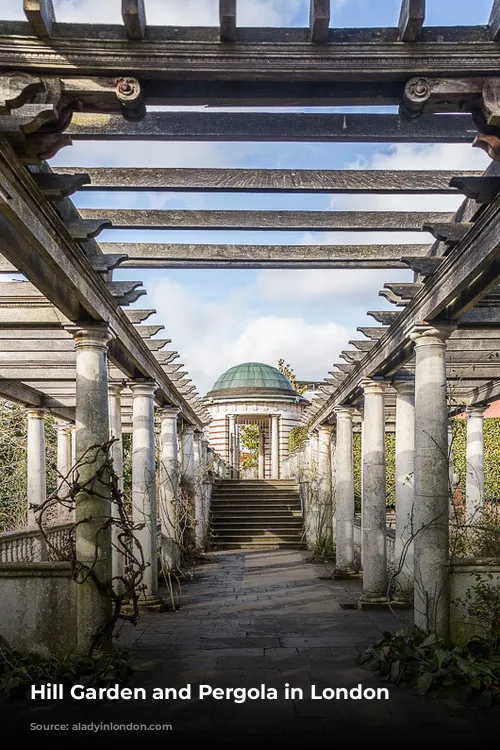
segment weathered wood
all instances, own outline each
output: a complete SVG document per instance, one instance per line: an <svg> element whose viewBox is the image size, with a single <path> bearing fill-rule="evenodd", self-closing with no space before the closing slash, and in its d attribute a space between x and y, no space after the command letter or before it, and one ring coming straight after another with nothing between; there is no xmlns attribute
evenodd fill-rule
<svg viewBox="0 0 500 750"><path fill-rule="evenodd" d="M186 268L248 268L253 267L288 268L292 267L301 268L313 267L320 268L404 268L405 264L399 260L402 253L408 250L417 256L420 252L424 257L429 251L429 245L268 245L264 246L244 245L201 245L154 243L110 243L104 242L99 245L108 258L108 253L128 256L120 267L135 268L167 268L171 267Z"/></svg>
<svg viewBox="0 0 500 750"><path fill-rule="evenodd" d="M471 143L477 134L477 129L469 115L435 115L423 116L414 120L405 120L394 114L275 113L159 112L150 112L143 121L127 121L122 116L75 113L66 133L74 140L141 140L177 141L181 140L198 141L257 141L332 142L385 142L398 143L407 142L430 143Z"/></svg>
<svg viewBox="0 0 500 750"><path fill-rule="evenodd" d="M470 393L469 401L470 405L483 404L488 404L497 401L500 397L500 380L496 380L485 383L473 389ZM499 24L500 26L500 19Z"/></svg>
<svg viewBox="0 0 500 750"><path fill-rule="evenodd" d="M349 340L349 344L356 347L359 351L365 352L370 351L373 346L375 345L375 341L355 340Z"/></svg>
<svg viewBox="0 0 500 750"><path fill-rule="evenodd" d="M399 40L405 42L413 42L420 38L425 18L425 0L402 0L401 8L398 26L399 34Z"/></svg>
<svg viewBox="0 0 500 750"><path fill-rule="evenodd" d="M388 311L368 311L366 314L372 317L383 325L391 325L398 319L401 314L400 312Z"/></svg>
<svg viewBox="0 0 500 750"><path fill-rule="evenodd" d="M57 201L72 194L81 188L85 184L91 181L88 174L84 172L71 174L68 170L67 174L39 173L33 174L33 178L41 191L47 199Z"/></svg>
<svg viewBox="0 0 500 750"><path fill-rule="evenodd" d="M154 309L150 309L140 310L135 309L133 310L124 311L129 321L134 324L137 323L141 323L152 315L158 312Z"/></svg>
<svg viewBox="0 0 500 750"><path fill-rule="evenodd" d="M385 298L390 302L399 306L405 306L421 289L423 285L422 283L387 283L382 290L379 291L379 295Z"/></svg>
<svg viewBox="0 0 500 750"><path fill-rule="evenodd" d="M497 196L500 191L500 177L492 176L455 176L450 181L450 187L455 187L468 198L476 200L479 203L490 203Z"/></svg>
<svg viewBox="0 0 500 750"><path fill-rule="evenodd" d="M237 36L236 28L237 18L237 0L219 0L220 37L221 42L236 42Z"/></svg>
<svg viewBox="0 0 500 750"><path fill-rule="evenodd" d="M136 331L140 334L143 339L148 339L157 334L159 331L164 330L165 326L163 325L136 325L135 327Z"/></svg>
<svg viewBox="0 0 500 750"><path fill-rule="evenodd" d="M142 288L142 281L120 281L118 282L106 282L106 286L119 305L125 306L134 302L142 296L146 294L146 290Z"/></svg>
<svg viewBox="0 0 500 750"><path fill-rule="evenodd" d="M66 224L67 229L72 238L78 241L84 241L96 237L106 228L111 228L111 221L108 219L101 218L103 219L91 220L84 220L86 219L72 221Z"/></svg>
<svg viewBox="0 0 500 750"><path fill-rule="evenodd" d="M248 211L244 210L232 211L208 211L148 209L79 209L84 224L72 227L72 232L90 232L94 235L111 222L112 228L121 229L211 229L272 230L329 231L333 230L354 231L421 231L424 225L437 224L441 225L452 221L454 214L449 212L443 212L323 211ZM95 224L85 225L89 221Z"/></svg>
<svg viewBox="0 0 500 750"><path fill-rule="evenodd" d="M492 40L499 42L500 38L500 0L493 0L492 4L492 8L489 19L488 24Z"/></svg>
<svg viewBox="0 0 500 750"><path fill-rule="evenodd" d="M171 339L147 339L146 343L150 351L158 351L162 349L169 343L171 343Z"/></svg>
<svg viewBox="0 0 500 750"><path fill-rule="evenodd" d="M75 420L75 408L62 403L57 399L47 397L44 393L24 383L5 380L0 380L0 395L4 398L30 407L48 409L54 416L71 421Z"/></svg>
<svg viewBox="0 0 500 750"><path fill-rule="evenodd" d="M328 46L305 46L309 38L309 29L238 29L238 42L231 46L230 53L220 42L220 29L148 27L148 39L139 45L132 45L125 39L121 25L103 27L97 24L57 24L53 31L53 44L41 47L34 38L26 35L26 25L15 22L3 22L0 44L0 66L4 69L38 69L54 75L73 75L75 69L85 70L87 75L115 77L123 75L124 71L149 85L150 81L195 79L224 81L226 85L233 80L356 81L369 79L370 83L366 88L367 96L375 104L380 93L377 83L387 81L396 82L401 86L413 76L446 76L497 75L498 61L487 27L436 27L424 29L419 44L409 45L398 43L398 28L352 29L330 29ZM21 36L20 44L12 45L12 37ZM266 43L264 55L262 42Z"/></svg>
<svg viewBox="0 0 500 750"><path fill-rule="evenodd" d="M311 42L316 43L324 43L328 42L330 17L330 0L310 0L310 21L309 23L310 37Z"/></svg>
<svg viewBox="0 0 500 750"><path fill-rule="evenodd" d="M23 8L26 16L35 35L41 38L46 38L51 36L55 19L53 0L23 0Z"/></svg>
<svg viewBox="0 0 500 750"><path fill-rule="evenodd" d="M421 275L426 276L431 275L439 266L444 258L438 256L434 257L429 256L425 257L403 256L401 259L403 263L407 265L415 272Z"/></svg>
<svg viewBox="0 0 500 750"><path fill-rule="evenodd" d="M361 170L302 170L247 169L113 168L86 168L84 174L89 178L78 189L86 191L102 190L123 191L165 191L186 192L211 191L243 192L363 193L450 193L463 192L462 187L471 178L481 178L482 172L468 171L457 177L455 171ZM78 174L78 167L58 168L54 177ZM458 184L449 184L456 179ZM500 178L486 178L494 181Z"/></svg>
<svg viewBox="0 0 500 750"><path fill-rule="evenodd" d="M384 336L388 329L379 327L359 327L355 329L370 339L376 341Z"/></svg>
<svg viewBox="0 0 500 750"><path fill-rule="evenodd" d="M460 326L475 325L482 325L487 326L489 325L500 326L500 310L489 307L476 307L460 316L458 320Z"/></svg>
<svg viewBox="0 0 500 750"><path fill-rule="evenodd" d="M422 228L425 231L427 231L433 235L437 240L446 242L455 243L460 241L470 229L473 223L465 222L460 223L456 222L451 222L447 223L443 222L433 222L431 223L425 223Z"/></svg>
<svg viewBox="0 0 500 750"><path fill-rule="evenodd" d="M122 16L125 27L127 38L133 40L140 40L144 39L146 31L146 15L145 11L144 0L122 0Z"/></svg>

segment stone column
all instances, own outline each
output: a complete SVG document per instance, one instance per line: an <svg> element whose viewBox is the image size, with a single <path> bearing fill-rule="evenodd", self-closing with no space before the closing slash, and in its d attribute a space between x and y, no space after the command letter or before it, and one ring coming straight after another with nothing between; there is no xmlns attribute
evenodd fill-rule
<svg viewBox="0 0 500 750"><path fill-rule="evenodd" d="M180 566L180 549L178 508L179 504L178 486L179 482L179 465L177 425L179 409L172 407L162 409L160 413L160 426L159 489L160 511L162 540L161 545L163 564L167 570L174 570Z"/></svg>
<svg viewBox="0 0 500 750"><path fill-rule="evenodd" d="M395 599L402 603L406 603L413 600L413 572L414 565L413 532L414 484L415 460L415 383L414 378L406 378L401 377L393 381L392 385L396 391L395 469L395 509L396 513L395 528L395 569L397 574Z"/></svg>
<svg viewBox="0 0 500 750"><path fill-rule="evenodd" d="M415 499L413 525L414 533L414 585L415 625L422 630L446 639L449 631L449 587L448 574L449 552L449 483L446 376L446 340L453 330L453 326L415 326L410 335L415 344L416 367L415 374Z"/></svg>
<svg viewBox="0 0 500 750"><path fill-rule="evenodd" d="M363 592L359 601L359 607L377 606L387 602L388 575L387 570L386 519L386 484L384 395L387 384L383 381L366 379L360 382L364 392L364 407L362 461L363 483L362 532L363 566Z"/></svg>
<svg viewBox="0 0 500 750"><path fill-rule="evenodd" d="M234 478L235 468L236 464L235 451L235 436L236 418L234 414L230 414L228 417L228 462L230 469L231 478Z"/></svg>
<svg viewBox="0 0 500 750"><path fill-rule="evenodd" d="M40 409L29 409L27 413L27 498L28 505L27 512L27 524L29 529L37 529L37 520L39 513L33 506L40 506L46 501L46 468L45 445L45 433L44 410Z"/></svg>
<svg viewBox="0 0 500 750"><path fill-rule="evenodd" d="M123 447L122 430L121 407L121 394L124 387L123 383L117 382L108 384L109 404L110 438L115 440L111 445L110 453L113 465L113 470L116 476L119 491L123 494ZM120 530L119 520L120 518L119 510L115 503L112 509L112 515L118 521L112 525L112 572L116 590L119 591L120 587L116 579L123 574L125 566L125 550L119 540Z"/></svg>
<svg viewBox="0 0 500 750"><path fill-rule="evenodd" d="M74 468L76 463L76 425L72 425L71 430L71 464L73 468L72 474L72 478L74 478L75 472Z"/></svg>
<svg viewBox="0 0 500 750"><path fill-rule="evenodd" d="M334 457L335 475L334 491L336 510L335 532L336 540L336 566L335 573L338 577L354 573L354 517L355 513L354 488L353 439L353 407L341 406L335 409L336 421L336 441Z"/></svg>
<svg viewBox="0 0 500 750"><path fill-rule="evenodd" d="M483 430L484 416L487 406L475 406L467 408L467 436L466 459L466 513L467 523L479 523L480 515L484 502L484 434Z"/></svg>
<svg viewBox="0 0 500 750"><path fill-rule="evenodd" d="M258 478L262 480L265 479L265 437L264 432L261 426L259 436L259 444L258 467Z"/></svg>
<svg viewBox="0 0 500 750"><path fill-rule="evenodd" d="M194 466L195 488L194 498L195 510L195 540L196 546L202 548L204 543L204 513L202 475L202 433L195 429L194 436Z"/></svg>
<svg viewBox="0 0 500 750"><path fill-rule="evenodd" d="M64 493L71 481L72 451L71 440L72 428L72 424L63 420L55 419L53 424L57 434L57 461L58 483Z"/></svg>
<svg viewBox="0 0 500 750"><path fill-rule="evenodd" d="M185 478L189 481L194 482L195 465L194 462L194 435L195 427L191 425L184 425L182 433L182 472Z"/></svg>
<svg viewBox="0 0 500 750"><path fill-rule="evenodd" d="M162 609L162 603L158 596L158 568L155 451L154 414L154 396L158 385L153 381L131 381L130 386L132 397L132 509L134 523L143 525L143 528L134 533L142 551L144 562L148 566L144 572L142 584L145 588L141 596L140 606L147 609Z"/></svg>
<svg viewBox="0 0 500 750"><path fill-rule="evenodd" d="M331 542L334 537L335 510L333 506L332 475L331 448L331 426L327 425L321 425L318 431L317 453L318 471L318 531L319 537Z"/></svg>
<svg viewBox="0 0 500 750"><path fill-rule="evenodd" d="M279 439L279 415L271 415L271 479L279 479L280 474Z"/></svg>
<svg viewBox="0 0 500 750"><path fill-rule="evenodd" d="M106 476L102 471L108 460L107 452L100 447L108 444L109 436L107 346L112 336L107 326L95 324L84 328L74 329L76 360L76 421L75 475L82 489L76 497L76 555L78 563L82 566L79 576L82 582L77 585L77 641L79 650L84 651L88 649L98 631L105 630L111 616L111 585L112 577L111 534L108 522L111 514L110 489ZM111 646L111 631L102 640L104 645ZM102 592L102 586L106 587L109 593ZM99 588L95 582L95 577L99 582Z"/></svg>

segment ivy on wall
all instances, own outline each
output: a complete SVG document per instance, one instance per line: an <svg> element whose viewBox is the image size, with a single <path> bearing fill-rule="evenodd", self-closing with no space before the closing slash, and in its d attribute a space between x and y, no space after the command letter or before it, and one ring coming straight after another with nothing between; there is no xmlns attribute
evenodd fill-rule
<svg viewBox="0 0 500 750"><path fill-rule="evenodd" d="M395 437L394 433L386 433L385 438L386 460L386 490L387 488L386 501L387 507L391 509L395 508ZM361 507L361 477L362 473L361 440L361 433L354 433L353 438L354 478L355 500L356 511L360 511Z"/></svg>
<svg viewBox="0 0 500 750"><path fill-rule="evenodd" d="M289 437L289 449L290 453L303 448L307 440L307 426L295 426L290 430Z"/></svg>
<svg viewBox="0 0 500 750"><path fill-rule="evenodd" d="M485 418L484 423L485 469L485 499L500 500L500 418ZM462 418L453 420L452 429L452 447L454 471L458 475L460 487L465 494L466 478L466 442L467 420Z"/></svg>

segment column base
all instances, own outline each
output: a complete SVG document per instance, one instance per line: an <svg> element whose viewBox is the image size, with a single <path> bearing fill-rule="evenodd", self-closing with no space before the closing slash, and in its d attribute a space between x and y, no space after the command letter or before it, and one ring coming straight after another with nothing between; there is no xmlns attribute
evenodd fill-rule
<svg viewBox="0 0 500 750"><path fill-rule="evenodd" d="M391 601L391 606L395 609L408 609L413 607L413 595L406 597L404 595L400 595L394 597Z"/></svg>
<svg viewBox="0 0 500 750"><path fill-rule="evenodd" d="M165 609L165 605L162 599L153 596L150 597L139 599L138 604L138 608L140 612L163 612ZM123 614L133 614L134 610L131 604L122 604L122 610Z"/></svg>
<svg viewBox="0 0 500 750"><path fill-rule="evenodd" d="M357 605L358 609L385 609L390 607L390 603L387 597L382 597L362 595L357 601Z"/></svg>
<svg viewBox="0 0 500 750"><path fill-rule="evenodd" d="M333 572L332 578L339 581L346 580L356 580L361 578L362 574L357 570L353 568L336 568Z"/></svg>

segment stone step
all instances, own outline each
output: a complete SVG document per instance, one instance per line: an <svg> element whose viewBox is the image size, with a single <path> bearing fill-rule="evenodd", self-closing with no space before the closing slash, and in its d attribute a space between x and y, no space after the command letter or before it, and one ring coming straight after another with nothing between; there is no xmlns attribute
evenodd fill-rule
<svg viewBox="0 0 500 750"><path fill-rule="evenodd" d="M241 522L248 520L264 521L267 522L275 520L277 521L281 520L285 521L289 520L300 521L302 520L302 515L300 511L286 513L288 512L278 513L274 512L268 513L257 513L252 511L243 513L229 511L221 512L213 515L213 520L231 520Z"/></svg>
<svg viewBox="0 0 500 750"><path fill-rule="evenodd" d="M287 492L283 491L269 492L268 490L254 491L237 491L229 490L226 488L221 488L213 492L213 497L218 497L222 496L237 499L243 497L270 498L277 498L275 499L294 497L300 497L299 492Z"/></svg>
<svg viewBox="0 0 500 750"><path fill-rule="evenodd" d="M272 543L254 542L226 542L224 543L220 543L215 546L219 549L253 549L257 550L276 549L305 549L306 545L302 542L276 542Z"/></svg>
<svg viewBox="0 0 500 750"><path fill-rule="evenodd" d="M251 521L239 521L236 526L234 520L224 522L218 521L212 524L212 529L222 532L243 530L247 532L254 529L262 531L263 529L271 531L288 531L293 532L302 530L302 523L300 519L296 521L286 521L280 520L272 522L267 522L263 523L259 520Z"/></svg>
<svg viewBox="0 0 500 750"><path fill-rule="evenodd" d="M244 495L234 498L227 495L214 495L212 501L214 503L223 502L230 503L236 506L238 506L246 502L255 502L263 505L270 504L300 504L300 498L297 496L289 496L276 498L267 496Z"/></svg>

